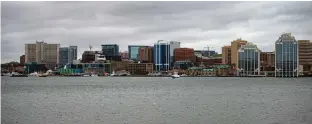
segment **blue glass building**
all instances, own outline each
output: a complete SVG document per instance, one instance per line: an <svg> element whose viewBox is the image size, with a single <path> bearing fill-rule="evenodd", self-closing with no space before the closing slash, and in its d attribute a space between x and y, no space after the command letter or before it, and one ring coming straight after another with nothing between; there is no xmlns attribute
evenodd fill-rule
<svg viewBox="0 0 312 124"><path fill-rule="evenodd" d="M247 43L247 44L240 47L238 51L238 62L237 75L240 76L250 76L259 75L260 73L260 51L257 47L257 46L251 43Z"/></svg>
<svg viewBox="0 0 312 124"><path fill-rule="evenodd" d="M154 45L154 52L153 50L154 57L155 71L165 71L169 70L170 66L170 44L166 42L159 41L155 44Z"/></svg>
<svg viewBox="0 0 312 124"><path fill-rule="evenodd" d="M115 44L104 44L106 45L101 45L102 47L102 54L104 54L106 56L119 56L119 45Z"/></svg>
<svg viewBox="0 0 312 124"><path fill-rule="evenodd" d="M298 43L294 37L289 33L283 33L275 43L275 77L298 77L298 69L299 65L298 58Z"/></svg>
<svg viewBox="0 0 312 124"><path fill-rule="evenodd" d="M72 60L77 60L77 46L71 46L67 47L63 47L59 48L59 62L60 66L63 66L69 63L71 63L74 61Z"/></svg>
<svg viewBox="0 0 312 124"><path fill-rule="evenodd" d="M144 47L148 47L149 46L145 46L133 45L129 45L128 48L129 55L128 53L129 57L129 59L137 61L135 60L139 60L139 49Z"/></svg>

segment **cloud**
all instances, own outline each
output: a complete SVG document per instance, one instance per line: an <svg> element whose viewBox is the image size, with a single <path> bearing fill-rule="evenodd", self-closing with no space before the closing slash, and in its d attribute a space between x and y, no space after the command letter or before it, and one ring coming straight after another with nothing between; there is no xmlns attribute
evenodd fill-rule
<svg viewBox="0 0 312 124"><path fill-rule="evenodd" d="M43 40L49 43L59 43L63 46L77 45L80 55L91 44L95 49L100 50L100 45L116 43L120 45L121 52L127 50L127 45L152 45L158 40L169 40L181 41L183 47L192 47L199 50L208 45L220 53L222 45L228 45L231 41L240 37L245 40L256 43L262 51L273 51L274 43L282 32L291 32L298 39L305 39L312 40L312 29L310 28L312 23L312 2L5 2L1 2L1 62L18 61L20 55L24 54L24 43L33 43L37 40Z"/></svg>

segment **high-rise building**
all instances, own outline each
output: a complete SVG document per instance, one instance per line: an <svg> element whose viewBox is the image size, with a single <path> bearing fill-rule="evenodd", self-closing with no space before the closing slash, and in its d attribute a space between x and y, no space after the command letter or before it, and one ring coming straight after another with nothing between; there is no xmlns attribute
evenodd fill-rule
<svg viewBox="0 0 312 124"><path fill-rule="evenodd" d="M119 46L116 44L104 44L106 45L101 45L102 47L102 54L104 54L106 56L119 56Z"/></svg>
<svg viewBox="0 0 312 124"><path fill-rule="evenodd" d="M147 46L133 45L129 45L128 47L129 55L129 59L137 61L138 59L139 61L139 50L140 48L149 47Z"/></svg>
<svg viewBox="0 0 312 124"><path fill-rule="evenodd" d="M278 77L298 77L299 60L298 55L298 43L295 38L294 36L293 36L289 33L283 33L275 43L275 76Z"/></svg>
<svg viewBox="0 0 312 124"><path fill-rule="evenodd" d="M238 61L238 50L242 45L246 45L247 43L247 41L245 40L243 40L239 38L240 39L235 40L231 42L231 64L235 64L234 65L237 69Z"/></svg>
<svg viewBox="0 0 312 124"><path fill-rule="evenodd" d="M179 61L186 61L195 62L194 49L190 48L176 48L174 51L174 62Z"/></svg>
<svg viewBox="0 0 312 124"><path fill-rule="evenodd" d="M170 41L170 62L173 62L174 60L174 51L176 48L180 48L181 46L181 42L175 41Z"/></svg>
<svg viewBox="0 0 312 124"><path fill-rule="evenodd" d="M139 60L142 62L149 63L153 63L153 47L142 47L144 48L139 48Z"/></svg>
<svg viewBox="0 0 312 124"><path fill-rule="evenodd" d="M238 66L237 71L239 76L243 76L258 75L260 74L260 52L261 52L257 47L257 46L251 43L247 43L247 44L240 47L238 51Z"/></svg>
<svg viewBox="0 0 312 124"><path fill-rule="evenodd" d="M69 48L67 47L60 47L59 50L59 65L62 66L63 66L69 63Z"/></svg>
<svg viewBox="0 0 312 124"><path fill-rule="evenodd" d="M165 71L169 70L170 66L170 44L167 42L165 42L161 40L159 41L155 44L154 45L154 58L155 70L158 71Z"/></svg>
<svg viewBox="0 0 312 124"><path fill-rule="evenodd" d="M69 63L73 63L73 60L77 60L77 55L78 47L76 46L69 46Z"/></svg>
<svg viewBox="0 0 312 124"><path fill-rule="evenodd" d="M77 60L77 46L71 46L67 47L60 47L59 52L59 63L62 67L63 66L67 64L72 64L73 62L73 60Z"/></svg>
<svg viewBox="0 0 312 124"><path fill-rule="evenodd" d="M299 48L299 65L302 65L303 67L303 73L305 74L312 73L312 42L308 40L298 40Z"/></svg>
<svg viewBox="0 0 312 124"><path fill-rule="evenodd" d="M223 46L222 49L222 63L225 64L232 64L231 61L231 46Z"/></svg>
<svg viewBox="0 0 312 124"><path fill-rule="evenodd" d="M21 55L23 56L20 56L20 64L23 65L25 64L25 55Z"/></svg>
<svg viewBox="0 0 312 124"><path fill-rule="evenodd" d="M59 63L59 50L60 44L48 44L42 41L43 42L40 42L36 41L36 44L25 44L25 61L26 63L31 62L35 62L43 64L45 64L48 69L55 69Z"/></svg>

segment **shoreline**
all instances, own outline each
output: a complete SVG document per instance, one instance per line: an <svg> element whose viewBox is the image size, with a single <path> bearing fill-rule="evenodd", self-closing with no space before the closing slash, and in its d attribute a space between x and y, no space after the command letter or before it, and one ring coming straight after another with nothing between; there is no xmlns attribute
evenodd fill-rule
<svg viewBox="0 0 312 124"><path fill-rule="evenodd" d="M267 76L182 76L179 78L188 77L217 77L221 78L222 77L226 78L229 77L244 78L297 78L308 77L312 77L312 76L307 76L291 77L283 77ZM97 77L111 77L115 78L130 77L172 77L170 76L157 76L141 75L135 75L131 76L94 76ZM64 76L56 75L52 75L50 76L45 76L48 77L93 77L91 76ZM27 76L30 77L37 77L35 76ZM6 77L11 77L9 76L3 76Z"/></svg>

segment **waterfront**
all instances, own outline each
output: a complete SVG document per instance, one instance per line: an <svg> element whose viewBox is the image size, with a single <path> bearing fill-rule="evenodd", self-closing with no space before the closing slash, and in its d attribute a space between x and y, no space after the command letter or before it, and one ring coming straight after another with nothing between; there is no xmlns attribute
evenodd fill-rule
<svg viewBox="0 0 312 124"><path fill-rule="evenodd" d="M50 123L85 124L98 123L120 124L121 123L134 124L143 123L154 124L165 123L172 124L207 123L212 124L216 123L227 124L289 124L312 124L312 78L250 78L228 77L185 77L178 79L172 79L169 77L126 77L122 78L100 77L46 77L42 78L38 77L1 77L2 111L2 123L20 123L24 124L45 123Z"/></svg>

